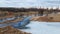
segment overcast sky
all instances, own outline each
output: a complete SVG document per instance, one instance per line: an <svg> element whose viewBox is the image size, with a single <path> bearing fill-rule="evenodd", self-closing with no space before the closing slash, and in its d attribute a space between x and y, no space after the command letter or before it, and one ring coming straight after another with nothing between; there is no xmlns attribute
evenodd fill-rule
<svg viewBox="0 0 60 34"><path fill-rule="evenodd" d="M58 0L0 0L0 7L41 7L39 6L46 7L53 7L54 6L55 7L60 6L60 1Z"/></svg>

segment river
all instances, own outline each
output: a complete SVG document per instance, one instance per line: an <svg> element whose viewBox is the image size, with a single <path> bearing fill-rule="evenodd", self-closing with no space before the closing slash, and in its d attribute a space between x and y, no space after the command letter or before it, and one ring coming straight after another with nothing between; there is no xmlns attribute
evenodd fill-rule
<svg viewBox="0 0 60 34"><path fill-rule="evenodd" d="M25 26L29 28L21 29L17 29L20 30L34 34L60 34L60 22L43 22L35 21L31 21L30 24L29 24ZM2 28L9 25L14 24L12 23L8 24L0 24L1 29ZM10 19L9 18L9 20L10 20Z"/></svg>

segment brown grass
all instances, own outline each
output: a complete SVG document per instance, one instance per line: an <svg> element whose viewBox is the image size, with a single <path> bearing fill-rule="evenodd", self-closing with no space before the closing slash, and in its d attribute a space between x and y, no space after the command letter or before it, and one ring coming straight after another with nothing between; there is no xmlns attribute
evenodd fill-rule
<svg viewBox="0 0 60 34"><path fill-rule="evenodd" d="M43 21L43 22L48 20L47 17L48 16L37 16L39 17L34 17L30 20L39 21Z"/></svg>
<svg viewBox="0 0 60 34"><path fill-rule="evenodd" d="M11 27L12 26L6 26L8 27L0 28L0 34L30 34L32 33L27 33L16 29Z"/></svg>
<svg viewBox="0 0 60 34"><path fill-rule="evenodd" d="M55 15L51 16L52 15L48 16L40 16L34 17L30 20L38 21L47 22L60 22L60 16L53 16ZM51 19L51 17L52 17L52 18Z"/></svg>

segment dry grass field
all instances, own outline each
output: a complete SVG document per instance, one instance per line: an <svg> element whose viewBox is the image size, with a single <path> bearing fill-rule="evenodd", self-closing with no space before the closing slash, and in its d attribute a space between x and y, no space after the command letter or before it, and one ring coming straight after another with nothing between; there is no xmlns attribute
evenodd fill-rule
<svg viewBox="0 0 60 34"><path fill-rule="evenodd" d="M60 14L48 14L48 18L49 20L48 21L56 22L60 22Z"/></svg>

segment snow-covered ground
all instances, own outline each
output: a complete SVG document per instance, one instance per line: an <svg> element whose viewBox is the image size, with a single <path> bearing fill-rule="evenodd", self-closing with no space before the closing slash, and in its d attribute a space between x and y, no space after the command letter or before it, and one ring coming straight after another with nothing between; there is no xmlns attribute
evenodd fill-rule
<svg viewBox="0 0 60 34"><path fill-rule="evenodd" d="M60 23L58 22L54 23L56 22L49 22L51 23L47 22L42 22L34 21L30 21L32 22L28 25L26 26L31 28L26 29L20 29L23 31L28 32L34 34L60 34Z"/></svg>

